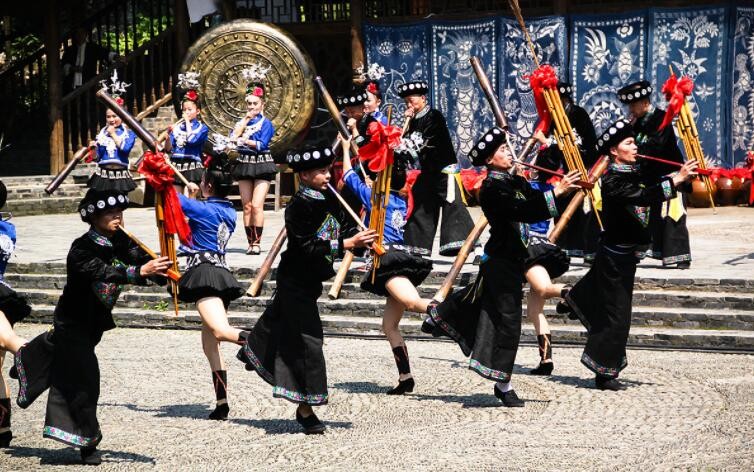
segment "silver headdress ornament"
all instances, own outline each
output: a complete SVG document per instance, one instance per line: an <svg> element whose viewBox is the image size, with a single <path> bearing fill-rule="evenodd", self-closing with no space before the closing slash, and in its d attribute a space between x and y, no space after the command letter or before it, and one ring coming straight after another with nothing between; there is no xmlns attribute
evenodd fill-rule
<svg viewBox="0 0 754 472"><path fill-rule="evenodd" d="M376 81L380 79L385 76L386 72L385 68L376 63L373 63L369 65L365 75L367 79L370 80Z"/></svg>
<svg viewBox="0 0 754 472"><path fill-rule="evenodd" d="M193 90L198 92L200 91L199 72L190 71L182 74L178 74L178 87L184 90Z"/></svg>
<svg viewBox="0 0 754 472"><path fill-rule="evenodd" d="M267 74L271 69L271 65L266 68L259 64L253 64L248 67L241 70L241 74L244 79L248 82L263 82L265 79Z"/></svg>
<svg viewBox="0 0 754 472"><path fill-rule="evenodd" d="M100 83L103 89L109 89L111 97L117 98L126 93L126 89L132 84L128 84L118 79L117 69L113 69L113 73L110 79L110 83L106 80L102 80Z"/></svg>

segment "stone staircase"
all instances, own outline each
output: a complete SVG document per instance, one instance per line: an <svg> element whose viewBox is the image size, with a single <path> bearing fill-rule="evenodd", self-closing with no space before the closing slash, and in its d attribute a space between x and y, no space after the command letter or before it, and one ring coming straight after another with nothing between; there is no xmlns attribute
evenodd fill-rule
<svg viewBox="0 0 754 472"><path fill-rule="evenodd" d="M1 177L8 190L8 196L5 211L9 211L15 216L24 216L45 214L68 213L75 212L77 204L86 192L86 183L89 177L93 172L96 164L92 163L86 164L82 163L78 165L62 185L51 196L44 192L45 187L51 182L54 176L46 175L11 177ZM145 128L156 137L176 121L175 112L172 106L160 107L155 116L145 118L142 122ZM145 151L142 141L137 139L131 154L131 162L137 160ZM131 196L134 202L142 202L145 190L145 184L139 182L137 175L135 175L140 185ZM265 203L265 209L274 209L274 203L275 181L273 181ZM231 191L230 198L238 210L242 207L237 185Z"/></svg>
<svg viewBox="0 0 754 472"><path fill-rule="evenodd" d="M629 343L634 346L711 349L754 352L754 280L740 279L695 279L673 278L666 279L638 278L634 297L633 325ZM352 269L337 301L327 299L330 282L326 283L319 305L325 331L329 335L355 334L379 337L384 300L359 289L358 284L363 273ZM175 316L170 298L162 287L131 287L122 294L114 314L119 326L154 328L178 328L199 329L201 321L193 306L180 305L180 316ZM64 265L60 264L11 264L5 278L17 290L27 296L34 308L32 322L49 323L57 300L65 283ZM240 327L252 326L273 294L275 287L274 270L271 279L257 298L244 297L232 303L229 314L231 323ZM552 302L545 307L556 343L583 343L585 331L579 323L557 315ZM419 329L423 318L421 314L407 313L401 324L403 332L409 336L426 337ZM419 290L423 296L432 297L446 272L438 268ZM248 286L254 274L251 269L237 269L235 273L244 286ZM523 341L535 341L533 328L524 318ZM474 274L466 272L459 277L459 283L467 283ZM576 277L566 276L562 280L573 283Z"/></svg>

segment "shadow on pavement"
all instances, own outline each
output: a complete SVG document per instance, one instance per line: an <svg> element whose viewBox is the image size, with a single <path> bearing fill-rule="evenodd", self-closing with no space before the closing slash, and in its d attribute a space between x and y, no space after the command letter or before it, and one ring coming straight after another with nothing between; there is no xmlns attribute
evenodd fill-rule
<svg viewBox="0 0 754 472"><path fill-rule="evenodd" d="M302 426L292 419L250 419L234 418L228 420L230 423L262 429L268 434L303 434ZM329 421L320 418L328 429L352 429L352 422L347 422Z"/></svg>
<svg viewBox="0 0 754 472"><path fill-rule="evenodd" d="M383 386L373 382L340 382L333 385L334 390L335 389L343 390L349 393L383 393L393 387Z"/></svg>
<svg viewBox="0 0 754 472"><path fill-rule="evenodd" d="M11 446L4 451L8 456L20 458L40 457L40 465L81 465L79 448L66 447L62 449L56 448L19 447L15 446ZM116 451L105 449L99 449L100 453L102 457L103 465L112 464L127 464L131 463L152 464L156 464L156 460L152 457L129 452Z"/></svg>

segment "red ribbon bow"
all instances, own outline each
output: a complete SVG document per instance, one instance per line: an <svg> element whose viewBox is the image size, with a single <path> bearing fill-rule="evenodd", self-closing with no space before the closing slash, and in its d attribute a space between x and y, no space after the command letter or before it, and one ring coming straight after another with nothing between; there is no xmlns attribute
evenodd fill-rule
<svg viewBox="0 0 754 472"><path fill-rule="evenodd" d="M400 127L389 125L384 125L379 121L374 121L367 127L367 133L370 137L370 141L359 149L359 153L361 160L368 163L369 170L373 172L379 172L386 168L387 165L393 163L394 153L394 149L400 145L402 131Z"/></svg>
<svg viewBox="0 0 754 472"><path fill-rule="evenodd" d="M412 215L414 207L414 200L413 196L412 189L422 170L414 169L406 171L406 180L404 188L406 193L407 201L407 210L406 221Z"/></svg>
<svg viewBox="0 0 754 472"><path fill-rule="evenodd" d="M474 167L466 169L461 169L460 173L463 186L467 193L474 196L478 199L478 192L481 188L483 182L487 176L487 169L478 170Z"/></svg>
<svg viewBox="0 0 754 472"><path fill-rule="evenodd" d="M535 103L540 120L536 129L545 133L549 130L552 119L549 112L544 92L545 89L555 89L558 83L558 79L554 69L552 66L545 64L537 68L528 76L534 97Z"/></svg>
<svg viewBox="0 0 754 472"><path fill-rule="evenodd" d="M665 83L662 88L662 92L665 96L668 103L668 107L663 120L658 129L663 130L677 116L685 102L686 97L691 95L693 88L693 82L688 76L683 76L680 80L676 78L675 74L671 74Z"/></svg>
<svg viewBox="0 0 754 472"><path fill-rule="evenodd" d="M187 223L179 201L178 196L173 186L174 170L167 164L165 156L159 152L147 151L139 166L138 170L145 178L147 182L157 192L161 192L164 199L164 225L165 231L169 234L177 234L181 242L185 245L191 245L191 230Z"/></svg>

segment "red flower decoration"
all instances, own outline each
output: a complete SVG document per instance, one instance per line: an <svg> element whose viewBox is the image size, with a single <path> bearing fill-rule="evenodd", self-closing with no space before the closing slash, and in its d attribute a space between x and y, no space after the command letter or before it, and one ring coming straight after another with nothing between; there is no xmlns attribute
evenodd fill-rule
<svg viewBox="0 0 754 472"><path fill-rule="evenodd" d="M264 90L260 87L254 87L252 91L252 95L259 97L263 97L264 95Z"/></svg>
<svg viewBox="0 0 754 472"><path fill-rule="evenodd" d="M120 106L122 107L123 106L125 102L123 98L119 97L117 97L116 99L115 97L115 102Z"/></svg>
<svg viewBox="0 0 754 472"><path fill-rule="evenodd" d="M540 118L540 122L536 129L546 132L549 129L552 119L549 112L544 94L544 89L555 89L558 83L558 79L553 67L545 64L535 69L529 77L530 84L532 89L538 114Z"/></svg>
<svg viewBox="0 0 754 472"><path fill-rule="evenodd" d="M376 83L372 82L370 83L369 83L366 89L369 92L374 95L376 95L378 91Z"/></svg>
<svg viewBox="0 0 754 472"><path fill-rule="evenodd" d="M373 121L367 129L367 133L370 137L370 141L359 149L359 154L362 161L368 162L368 168L373 172L380 172L389 164L393 164L393 156L394 150L400 143L402 131L399 127L390 125L386 126L379 121Z"/></svg>
<svg viewBox="0 0 754 472"><path fill-rule="evenodd" d="M661 130L671 123L674 117L678 115L684 103L687 96L691 95L693 88L693 82L689 77L685 76L679 80L672 73L665 83L662 88L662 92L665 96L668 103L668 107L663 120L658 129Z"/></svg>
<svg viewBox="0 0 754 472"><path fill-rule="evenodd" d="M195 90L190 90L185 94L184 98L191 101L195 102L199 99L198 94Z"/></svg>

